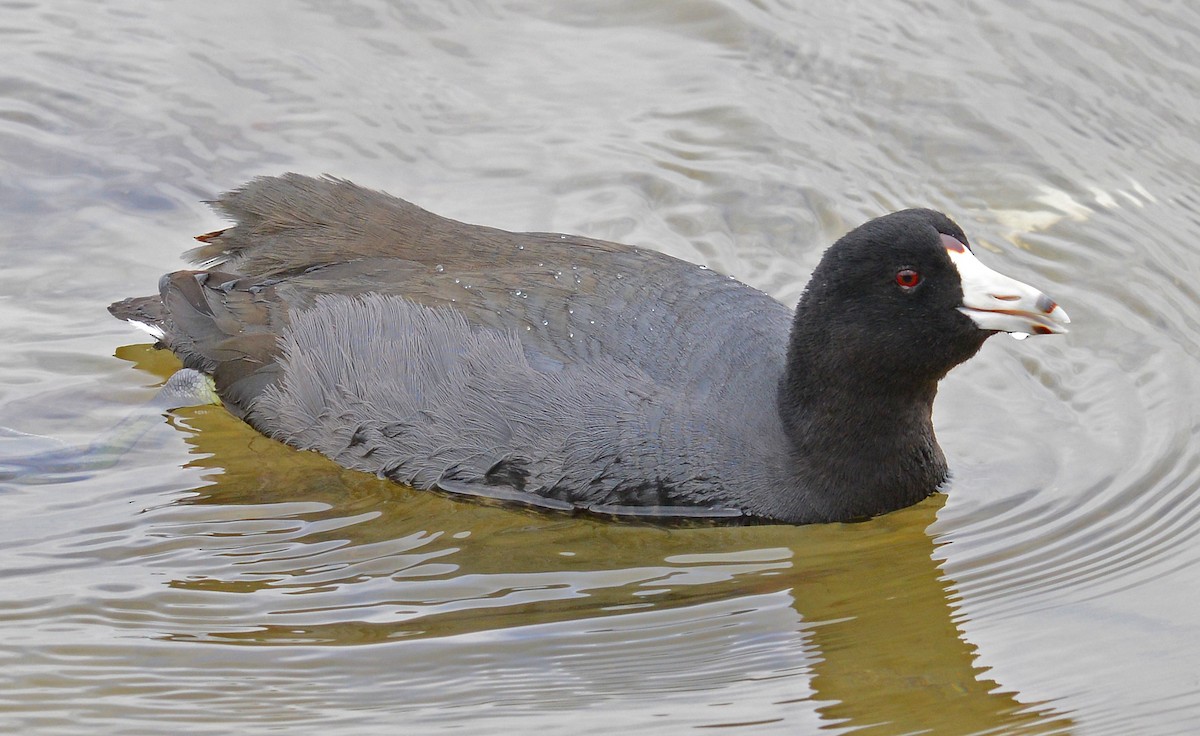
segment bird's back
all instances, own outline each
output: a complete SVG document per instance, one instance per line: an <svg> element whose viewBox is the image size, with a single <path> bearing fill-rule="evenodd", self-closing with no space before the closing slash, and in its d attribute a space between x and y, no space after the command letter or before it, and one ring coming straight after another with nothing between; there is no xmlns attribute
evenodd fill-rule
<svg viewBox="0 0 1200 736"><path fill-rule="evenodd" d="M165 340L189 364L213 373L228 404L260 430L298 446L319 450L342 463L416 485L518 491L577 505L719 505L726 488L761 480L760 454L781 452L774 388L782 372L791 313L772 298L722 275L653 251L572 236L502 231L444 219L399 199L337 180L289 176L256 180L214 203L236 225L203 237L205 244L188 255L210 266L207 271L171 273L161 284L161 307L151 298L114 304L116 316L157 322Z"/></svg>

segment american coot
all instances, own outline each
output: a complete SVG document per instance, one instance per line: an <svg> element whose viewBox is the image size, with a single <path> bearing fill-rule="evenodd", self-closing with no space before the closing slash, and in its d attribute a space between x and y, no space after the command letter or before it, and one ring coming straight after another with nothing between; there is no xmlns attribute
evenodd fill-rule
<svg viewBox="0 0 1200 736"><path fill-rule="evenodd" d="M228 408L260 431L297 447L317 450L341 464L414 486L509 500L552 509L666 517L732 517L800 523L853 520L904 507L935 493L948 471L930 420L938 381L954 366L970 358L997 331L1032 334L1065 333L1066 312L1038 290L988 269L972 254L962 230L943 214L925 209L904 210L870 221L847 234L826 251L793 314L769 296L713 271L652 251L570 235L508 232L444 219L402 200L337 179L287 175L254 180L213 203L236 224L203 236L189 257L206 269L163 276L159 295L118 301L109 311L149 330L188 366L211 374Z"/></svg>

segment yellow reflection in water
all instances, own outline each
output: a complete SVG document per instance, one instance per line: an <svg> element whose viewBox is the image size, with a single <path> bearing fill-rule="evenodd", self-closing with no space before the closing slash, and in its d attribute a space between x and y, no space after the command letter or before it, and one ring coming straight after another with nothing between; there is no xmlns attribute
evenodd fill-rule
<svg viewBox="0 0 1200 736"><path fill-rule="evenodd" d="M548 515L496 507L420 492L341 468L313 452L300 452L263 437L216 406L179 411L195 454L192 465L212 469L210 484L177 501L177 506L212 511L187 527L217 544L229 564L172 580L173 591L264 599L257 612L248 604L245 622L219 628L184 627L169 638L185 641L216 641L254 646L302 644L344 647L402 639L438 637L559 622L595 620L649 608L686 615L703 602L782 592L790 595L812 652L810 698L830 726L872 733L1046 733L1072 730L1072 721L1043 703L1022 703L975 666L976 653L955 625L952 595L933 558L935 542L926 532L942 503L943 496L869 522L801 527L778 526L663 528ZM128 348L118 354L139 363L162 358L151 350ZM629 662L631 683L637 681L636 661Z"/></svg>

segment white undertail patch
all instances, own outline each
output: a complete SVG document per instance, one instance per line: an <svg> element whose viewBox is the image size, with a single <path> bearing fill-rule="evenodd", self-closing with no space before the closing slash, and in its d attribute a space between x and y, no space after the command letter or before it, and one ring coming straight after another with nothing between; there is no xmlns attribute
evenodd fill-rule
<svg viewBox="0 0 1200 736"><path fill-rule="evenodd" d="M131 319L125 320L133 326L149 334L157 340L162 340L165 336L164 330L158 325Z"/></svg>

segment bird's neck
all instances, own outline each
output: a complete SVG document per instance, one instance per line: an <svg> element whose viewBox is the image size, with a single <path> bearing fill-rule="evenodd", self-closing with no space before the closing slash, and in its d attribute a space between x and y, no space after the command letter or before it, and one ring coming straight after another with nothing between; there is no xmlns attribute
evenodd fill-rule
<svg viewBox="0 0 1200 736"><path fill-rule="evenodd" d="M935 492L946 476L947 465L934 435L931 417L937 379L918 380L830 362L829 353L810 346L799 356L794 349L779 385L778 401L780 417L791 446L794 471L808 503L823 509L830 519L866 518L911 505Z"/></svg>

